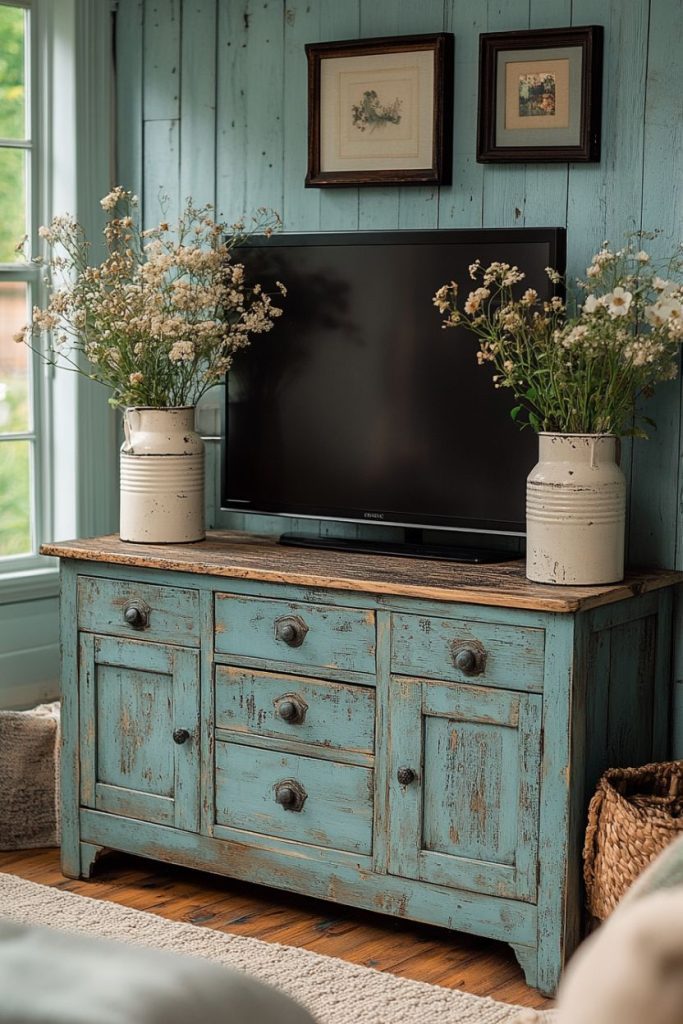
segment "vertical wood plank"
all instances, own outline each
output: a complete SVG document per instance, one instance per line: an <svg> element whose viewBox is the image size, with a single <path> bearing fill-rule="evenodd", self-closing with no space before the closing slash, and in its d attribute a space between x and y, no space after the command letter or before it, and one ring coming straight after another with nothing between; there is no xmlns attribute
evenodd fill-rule
<svg viewBox="0 0 683 1024"><path fill-rule="evenodd" d="M391 612L379 610L376 616L377 644L376 649L375 749L375 795L373 837L373 867L376 872L386 873L388 862L389 822L389 804L391 785L388 761L389 757L390 735L392 724L389 714L389 695L391 684Z"/></svg>
<svg viewBox="0 0 683 1024"><path fill-rule="evenodd" d="M680 58L683 18L683 2L679 0L651 0L645 100L642 226L644 230L662 229L662 236L644 246L656 257L666 257L683 238L683 183L680 170L683 157L683 104L680 87ZM668 566L674 565L680 532L678 495L680 482L681 422L681 379L659 386L653 398L642 401L642 410L658 424L649 441L634 441L629 549L631 559L637 563Z"/></svg>
<svg viewBox="0 0 683 1024"><path fill-rule="evenodd" d="M611 655L611 632L607 629L589 636L589 655L590 677L588 689L587 739L586 787L592 793L602 772L607 768L609 700L609 674Z"/></svg>
<svg viewBox="0 0 683 1024"><path fill-rule="evenodd" d="M146 227L155 226L163 219L172 224L177 220L180 210L180 160L179 132L180 121L176 120L149 120L144 124L145 168L143 195L143 222Z"/></svg>
<svg viewBox="0 0 683 1024"><path fill-rule="evenodd" d="M145 121L154 120L169 120L178 118L180 111L180 70L181 0L146 0L144 12L143 116Z"/></svg>
<svg viewBox="0 0 683 1024"><path fill-rule="evenodd" d="M321 6L317 3L311 3L306 0L292 0L286 7L284 19L284 62L283 157L284 191L282 213L285 231L313 231L320 226L320 194L325 190L304 188L304 181L307 169L307 90L308 76L305 43L318 41L320 34Z"/></svg>
<svg viewBox="0 0 683 1024"><path fill-rule="evenodd" d="M359 189L359 228L366 230L392 229L398 227L399 217L399 196L397 187L387 186L377 187L373 186ZM383 5L374 0L360 0L360 37L364 38L399 35L402 3L398 0L390 5Z"/></svg>
<svg viewBox="0 0 683 1024"><path fill-rule="evenodd" d="M566 218L569 165L535 164L526 165L525 195L526 201L524 222L526 226L556 226L565 224ZM571 25L572 0L530 0L530 25L533 29L564 27Z"/></svg>
<svg viewBox="0 0 683 1024"><path fill-rule="evenodd" d="M485 164L483 179L483 227L494 227L524 226L526 205L526 164L503 165ZM530 0L488 0L488 13L487 28L488 32L499 31L525 30L529 28Z"/></svg>
<svg viewBox="0 0 683 1024"><path fill-rule="evenodd" d="M574 620L565 616L550 616L546 633L543 715L543 752L541 769L540 828L539 853L540 863L538 899L538 982L544 992L554 992L559 978L559 967L565 960L565 945L562 926L568 883L567 875L569 846L570 806L569 777L572 685L574 662ZM573 892L568 898L578 900L578 892Z"/></svg>
<svg viewBox="0 0 683 1024"><path fill-rule="evenodd" d="M79 695L80 773L79 804L95 808L96 763L97 755L96 734L97 708L96 675L94 653L94 638L92 634L84 633L79 636L78 652L79 670Z"/></svg>
<svg viewBox="0 0 683 1024"><path fill-rule="evenodd" d="M602 137L600 163L570 165L568 200L568 236L571 241L568 260L569 276L583 276L591 256L605 238L618 246L624 239L624 233L640 227L644 143L645 71L647 60L648 0L635 0L627 5L611 1L603 17L596 18L595 4L590 0L573 0L573 25L604 23L605 43L603 78Z"/></svg>
<svg viewBox="0 0 683 1024"><path fill-rule="evenodd" d="M63 873L69 877L78 878L80 873L80 831L79 814L80 762L78 688L77 603L76 571L72 563L61 561L60 572L61 701L60 801L61 805L61 864Z"/></svg>
<svg viewBox="0 0 683 1024"><path fill-rule="evenodd" d="M247 144L246 74L249 57L247 49L247 25L249 14L249 0L218 0L217 21L217 82L216 115L217 134L216 145L216 203L219 215L231 223L239 221L246 213L248 166Z"/></svg>
<svg viewBox="0 0 683 1024"><path fill-rule="evenodd" d="M143 118L142 114L143 94L143 26L144 0L121 0L116 15L116 137L115 178L118 183L141 196L143 184Z"/></svg>
<svg viewBox="0 0 683 1024"><path fill-rule="evenodd" d="M191 736L184 744L175 744L171 735L165 741L174 749L175 759L174 771L175 775L174 796L175 826L186 831L198 832L200 825L201 734L200 729L200 670L199 651L177 648L173 653L173 729L186 729Z"/></svg>
<svg viewBox="0 0 683 1024"><path fill-rule="evenodd" d="M247 48L249 55L243 82L246 93L246 153L248 172L246 188L246 212L248 217L252 216L258 207L269 207L278 211L283 210L283 92L284 70L283 35L283 6L281 0L262 0L251 4L247 13Z"/></svg>
<svg viewBox="0 0 683 1024"><path fill-rule="evenodd" d="M476 140L478 95L479 35L488 29L486 4L464 5L458 0L445 0L445 29L455 34L454 102L453 123L453 184L440 188L438 219L438 227L482 227L484 165L476 162Z"/></svg>
<svg viewBox="0 0 683 1024"><path fill-rule="evenodd" d="M653 697L650 687L655 661L655 617L648 617L613 628L611 637L608 757L610 766L618 767L646 763L650 758L652 751L653 719Z"/></svg>
<svg viewBox="0 0 683 1024"><path fill-rule="evenodd" d="M320 228L327 231L342 230L356 230L359 225L359 188L354 188L315 190L320 192ZM344 4L336 0L319 0L320 10L320 41L331 41L357 38L360 34L360 0L345 0Z"/></svg>
<svg viewBox="0 0 683 1024"><path fill-rule="evenodd" d="M668 759L673 744L677 746L678 753L674 753L674 757L683 757L678 741L679 737L680 719L674 718L674 727L672 731L670 714L682 711L681 705L674 703L672 708L672 701L680 687L675 686L672 695L671 633L674 595L670 589L660 593L656 631L655 659L653 699L652 734L652 759L656 761ZM681 633L674 636L677 643L681 643Z"/></svg>
<svg viewBox="0 0 683 1024"><path fill-rule="evenodd" d="M215 819L215 774L214 770L215 730L213 651L214 627L214 596L212 591L202 590L200 594L200 635L201 639L200 660L200 735L199 744L200 788L199 801L200 813L199 828L203 835L212 836Z"/></svg>
<svg viewBox="0 0 683 1024"><path fill-rule="evenodd" d="M422 685L418 681L394 676L390 683L389 697L388 756L388 784L389 798L388 833L388 872L410 878L419 878L419 851L422 816L423 770ZM416 773L417 779L410 785L401 785L396 778L400 767L409 767Z"/></svg>
<svg viewBox="0 0 683 1024"><path fill-rule="evenodd" d="M217 21L216 0L183 0L181 51L181 96L180 105L181 123L180 146L180 198L182 203L191 195L197 206L215 202L216 179L216 37Z"/></svg>
<svg viewBox="0 0 683 1024"><path fill-rule="evenodd" d="M398 188L398 227L408 229L436 228L438 224L439 196L438 185L428 187ZM422 33L434 33L444 31L444 0L423 0L418 4L411 0L404 0L399 4L398 35L414 35Z"/></svg>

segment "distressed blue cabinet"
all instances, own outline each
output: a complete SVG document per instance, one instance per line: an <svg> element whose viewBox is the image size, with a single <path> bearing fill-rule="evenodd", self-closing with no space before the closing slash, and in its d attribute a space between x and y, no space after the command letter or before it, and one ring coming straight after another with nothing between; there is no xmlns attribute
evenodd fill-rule
<svg viewBox="0 0 683 1024"><path fill-rule="evenodd" d="M551 994L564 961L582 936L581 851L587 802L598 776L608 765L638 763L667 756L672 593L680 573L636 573L622 584L592 588L546 587L526 581L520 563L483 567L280 548L270 539L218 532L201 544L165 548L124 544L114 537L46 546L45 552L62 558L63 745L62 770L62 861L65 874L87 877L98 855L109 847L510 942L531 984Z"/></svg>
<svg viewBox="0 0 683 1024"><path fill-rule="evenodd" d="M198 832L200 760L196 739L199 717L199 652L170 646L80 632L79 645L81 779L80 788L82 805L97 810Z"/></svg>
<svg viewBox="0 0 683 1024"><path fill-rule="evenodd" d="M390 872L401 876L470 891L535 902L537 881L540 750L542 700L540 695L416 679L397 679L390 691L391 775L396 777L390 804ZM402 786L399 777L403 767L415 776Z"/></svg>

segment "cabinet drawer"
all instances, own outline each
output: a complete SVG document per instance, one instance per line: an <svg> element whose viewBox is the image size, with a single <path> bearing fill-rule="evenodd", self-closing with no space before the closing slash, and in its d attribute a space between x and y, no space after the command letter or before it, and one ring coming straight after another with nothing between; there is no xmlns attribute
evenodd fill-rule
<svg viewBox="0 0 683 1024"><path fill-rule="evenodd" d="M395 613L392 618L392 642L391 665L393 673L446 680L479 682L522 691L541 691L543 686L544 654L544 631L540 629L460 619L445 619Z"/></svg>
<svg viewBox="0 0 683 1024"><path fill-rule="evenodd" d="M215 727L238 732L296 740L322 746L372 754L374 747L375 692L372 688L287 676L217 665L215 684Z"/></svg>
<svg viewBox="0 0 683 1024"><path fill-rule="evenodd" d="M332 606L246 597L217 593L215 606L216 652L239 657L260 659L316 668L329 668L371 674L375 672L375 612L369 610L338 608Z"/></svg>
<svg viewBox="0 0 683 1024"><path fill-rule="evenodd" d="M372 852L373 772L368 768L225 742L216 742L216 823L246 831L299 841L317 846L367 854Z"/></svg>
<svg viewBox="0 0 683 1024"><path fill-rule="evenodd" d="M78 624L80 629L100 633L166 642L184 646L199 647L199 596L197 591L135 582L118 581L92 577L78 577Z"/></svg>

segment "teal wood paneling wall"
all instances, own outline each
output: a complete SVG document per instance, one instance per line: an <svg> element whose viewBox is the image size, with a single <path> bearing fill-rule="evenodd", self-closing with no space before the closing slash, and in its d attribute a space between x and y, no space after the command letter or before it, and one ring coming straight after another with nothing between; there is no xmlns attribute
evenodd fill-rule
<svg viewBox="0 0 683 1024"><path fill-rule="evenodd" d="M603 238L619 243L627 231L660 227L664 232L657 245L664 253L683 236L683 114L680 85L683 44L683 0L419 0L119 0L117 36L118 100L118 179L142 195L147 222L159 220L159 191L165 192L171 217L185 196L215 203L221 215L232 221L264 204L281 211L286 231L340 230L436 227L565 225L568 233L568 274L580 274ZM452 187L306 190L306 41L434 32L444 30L455 33L454 173ZM568 165L481 165L475 157L479 33L484 32L572 25L602 24L605 32L602 153L600 163ZM679 505L681 489L681 386L678 381L661 388L648 407L659 426L650 441L625 445L624 464L631 478L629 545L632 562L683 566L683 522ZM281 530L282 521L227 519L218 512L215 486L216 448L210 450L212 490L207 499L210 521ZM683 756L683 642L677 651L678 709L676 720L678 751Z"/></svg>

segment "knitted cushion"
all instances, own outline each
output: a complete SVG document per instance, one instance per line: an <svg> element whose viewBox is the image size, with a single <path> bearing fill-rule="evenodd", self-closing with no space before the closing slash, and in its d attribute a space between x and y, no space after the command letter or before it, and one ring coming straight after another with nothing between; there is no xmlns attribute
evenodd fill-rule
<svg viewBox="0 0 683 1024"><path fill-rule="evenodd" d="M55 702L26 711L0 711L0 849L9 850L58 845L59 703Z"/></svg>

